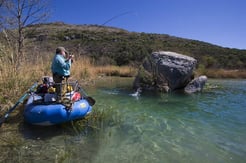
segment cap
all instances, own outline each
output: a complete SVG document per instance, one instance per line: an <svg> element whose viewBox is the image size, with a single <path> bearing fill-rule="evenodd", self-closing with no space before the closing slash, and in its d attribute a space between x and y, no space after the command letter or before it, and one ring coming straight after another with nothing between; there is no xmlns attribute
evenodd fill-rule
<svg viewBox="0 0 246 163"><path fill-rule="evenodd" d="M68 50L67 52L66 49L63 47L57 47L56 51L56 55L57 53L61 53L61 51L63 51L67 54L68 54Z"/></svg>

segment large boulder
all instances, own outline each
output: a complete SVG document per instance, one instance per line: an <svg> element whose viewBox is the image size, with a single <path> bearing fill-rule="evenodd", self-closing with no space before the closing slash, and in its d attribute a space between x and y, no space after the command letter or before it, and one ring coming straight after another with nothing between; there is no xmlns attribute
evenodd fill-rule
<svg viewBox="0 0 246 163"><path fill-rule="evenodd" d="M133 86L136 90L138 88L152 90L158 90L164 92L171 92L177 89L181 89L185 87L194 77L193 69L194 70L195 69L197 62L197 60L191 57L173 52L165 51L161 51L159 52L155 52L146 58L142 66L141 66L133 84Z"/></svg>

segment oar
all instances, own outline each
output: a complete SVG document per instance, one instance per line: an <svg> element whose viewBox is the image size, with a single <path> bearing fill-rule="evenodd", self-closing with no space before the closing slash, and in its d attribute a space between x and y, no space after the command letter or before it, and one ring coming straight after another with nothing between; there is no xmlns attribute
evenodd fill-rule
<svg viewBox="0 0 246 163"><path fill-rule="evenodd" d="M31 86L28 90L27 92L26 90L26 92L17 102L12 108L10 108L0 120L0 128L2 125L8 117L11 112L21 103L23 103L23 102L27 96L28 96L30 92L35 91L33 90L37 87L38 83L39 82L35 82L34 85Z"/></svg>
<svg viewBox="0 0 246 163"><path fill-rule="evenodd" d="M90 106L92 106L96 103L95 99L94 99L86 94L86 93L82 88L81 86L78 86L78 89L82 91L80 92L82 92L84 97L88 102Z"/></svg>

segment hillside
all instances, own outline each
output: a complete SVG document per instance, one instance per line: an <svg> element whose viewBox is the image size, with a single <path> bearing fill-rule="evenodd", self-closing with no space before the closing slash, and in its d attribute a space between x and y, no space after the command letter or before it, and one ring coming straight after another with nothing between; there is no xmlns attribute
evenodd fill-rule
<svg viewBox="0 0 246 163"><path fill-rule="evenodd" d="M137 65L142 62L143 58L152 52L161 50L168 51L172 51L191 56L197 59L199 64L207 68L241 69L246 68L246 50L232 49L218 46L208 43L194 40L175 37L163 34L141 33L131 32L121 29L103 26L91 25L70 25L57 22L59 23L54 23L35 25L27 27L25 31L26 33L26 52L33 56L33 51L39 51L40 55L45 52L48 53L53 53L55 48L58 46L63 46L76 55L86 55L95 58L98 64L109 64L126 65L128 64Z"/></svg>

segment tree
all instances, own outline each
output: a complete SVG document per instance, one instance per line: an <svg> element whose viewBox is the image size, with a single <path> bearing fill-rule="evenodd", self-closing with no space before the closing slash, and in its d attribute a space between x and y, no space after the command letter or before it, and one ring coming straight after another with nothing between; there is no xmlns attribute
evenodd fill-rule
<svg viewBox="0 0 246 163"><path fill-rule="evenodd" d="M21 61L22 60L24 59L24 52L23 52L25 36L24 30L27 26L39 23L46 20L48 18L49 14L49 8L48 1L50 0L0 0L0 25L1 31L5 31L6 34L4 35L6 39L10 40L15 43L13 45L12 43L12 48L17 50L13 57L13 61L16 71Z"/></svg>

